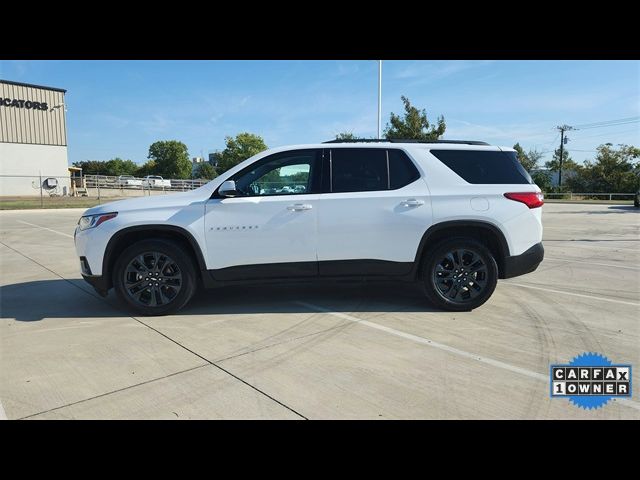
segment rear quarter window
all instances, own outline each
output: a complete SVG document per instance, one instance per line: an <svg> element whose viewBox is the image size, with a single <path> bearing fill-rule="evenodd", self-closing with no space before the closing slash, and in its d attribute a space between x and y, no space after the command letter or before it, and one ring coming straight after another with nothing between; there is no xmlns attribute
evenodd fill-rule
<svg viewBox="0 0 640 480"><path fill-rule="evenodd" d="M417 180L421 176L413 163L402 150L389 149L388 152L389 172L390 178L390 189L393 190L401 188Z"/></svg>
<svg viewBox="0 0 640 480"><path fill-rule="evenodd" d="M528 173L517 160L515 152L461 150L429 150L435 157L467 182L473 184L532 184L532 179Z"/></svg>

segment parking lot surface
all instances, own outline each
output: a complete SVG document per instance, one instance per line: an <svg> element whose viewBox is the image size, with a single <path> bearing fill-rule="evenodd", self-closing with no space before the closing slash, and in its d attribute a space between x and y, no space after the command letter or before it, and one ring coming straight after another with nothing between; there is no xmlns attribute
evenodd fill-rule
<svg viewBox="0 0 640 480"><path fill-rule="evenodd" d="M328 283L287 286L246 286L203 291L179 314L163 317L135 317L121 308L112 292L103 300L81 278L73 244L73 230L82 210L1 211L0 219L0 417L39 419L149 419L230 418L275 419L640 419L640 256L640 212L631 206L548 204L543 210L545 259L535 273L500 282L491 300L473 312L453 313L433 309L414 286L389 283ZM583 352L599 352L616 363L632 363L634 392L632 400L613 400L601 409L585 411L562 399L549 398L549 364L566 363Z"/></svg>

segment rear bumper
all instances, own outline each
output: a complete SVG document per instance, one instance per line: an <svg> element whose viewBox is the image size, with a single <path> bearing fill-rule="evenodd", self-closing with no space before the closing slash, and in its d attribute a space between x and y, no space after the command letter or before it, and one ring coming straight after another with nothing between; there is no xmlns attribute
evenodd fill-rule
<svg viewBox="0 0 640 480"><path fill-rule="evenodd" d="M83 273L82 276L85 281L91 285L95 289L97 293L104 297L106 296L109 288L106 283L105 277L96 275L87 275Z"/></svg>
<svg viewBox="0 0 640 480"><path fill-rule="evenodd" d="M504 261L504 267L499 278L510 278L529 273L537 269L538 266L542 261L544 257L544 249L541 241L540 242L519 255L506 257Z"/></svg>

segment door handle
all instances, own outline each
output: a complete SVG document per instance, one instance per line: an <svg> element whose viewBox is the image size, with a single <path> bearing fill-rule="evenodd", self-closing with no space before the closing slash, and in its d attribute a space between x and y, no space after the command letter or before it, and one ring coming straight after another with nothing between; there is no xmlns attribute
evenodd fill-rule
<svg viewBox="0 0 640 480"><path fill-rule="evenodd" d="M402 202L402 205L407 207L420 206L424 204L425 202L422 200L413 199L409 199Z"/></svg>
<svg viewBox="0 0 640 480"><path fill-rule="evenodd" d="M312 205L308 204L303 204L297 203L299 204L295 204L287 206L287 209L291 211L301 211L308 210L312 209Z"/></svg>

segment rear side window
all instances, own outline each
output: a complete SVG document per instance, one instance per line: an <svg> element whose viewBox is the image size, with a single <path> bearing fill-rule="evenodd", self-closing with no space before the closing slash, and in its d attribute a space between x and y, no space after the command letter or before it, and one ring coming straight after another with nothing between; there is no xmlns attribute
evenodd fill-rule
<svg viewBox="0 0 640 480"><path fill-rule="evenodd" d="M390 188L393 190L401 188L417 180L421 176L413 163L403 151L399 150L388 150L389 160Z"/></svg>
<svg viewBox="0 0 640 480"><path fill-rule="evenodd" d="M347 148L343 149L331 149L331 191L335 193L345 192L388 190L388 175L386 153L385 149L368 149Z"/></svg>
<svg viewBox="0 0 640 480"><path fill-rule="evenodd" d="M531 177L518 161L515 152L460 150L431 150L430 152L443 163L470 184L532 184Z"/></svg>
<svg viewBox="0 0 640 480"><path fill-rule="evenodd" d="M335 193L346 192L395 190L410 184L420 178L420 174L414 164L406 154L400 150L345 148L343 149L331 149L331 189L327 185L327 190Z"/></svg>

